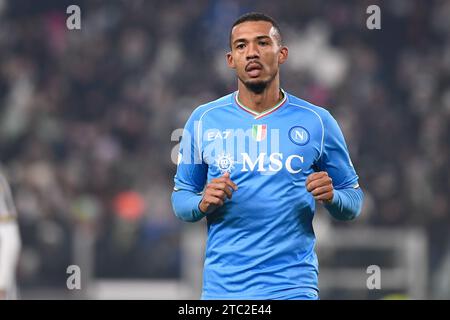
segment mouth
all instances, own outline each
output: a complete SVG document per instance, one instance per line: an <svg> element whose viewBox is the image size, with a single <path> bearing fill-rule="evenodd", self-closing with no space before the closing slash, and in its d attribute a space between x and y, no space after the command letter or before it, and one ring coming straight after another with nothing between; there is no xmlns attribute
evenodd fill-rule
<svg viewBox="0 0 450 320"><path fill-rule="evenodd" d="M249 63L248 63L245 69L245 70L247 73L251 78L255 78L257 77L261 74L263 67L259 62L251 62Z"/></svg>

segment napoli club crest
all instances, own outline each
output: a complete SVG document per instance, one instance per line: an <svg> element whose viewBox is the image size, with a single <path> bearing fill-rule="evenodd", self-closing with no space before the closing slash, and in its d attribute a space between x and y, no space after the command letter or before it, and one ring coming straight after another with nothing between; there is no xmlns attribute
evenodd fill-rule
<svg viewBox="0 0 450 320"><path fill-rule="evenodd" d="M296 144L301 146L305 145L309 142L310 138L310 135L308 131L303 127L299 126L294 126L296 127L292 127L289 131L289 137L292 142Z"/></svg>

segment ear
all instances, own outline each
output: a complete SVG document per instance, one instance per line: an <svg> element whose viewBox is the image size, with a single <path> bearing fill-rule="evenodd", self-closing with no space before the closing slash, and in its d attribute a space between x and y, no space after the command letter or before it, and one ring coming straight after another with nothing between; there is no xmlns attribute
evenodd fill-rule
<svg viewBox="0 0 450 320"><path fill-rule="evenodd" d="M282 64L287 60L288 56L288 47L284 46L283 45L280 49L278 57L278 63L281 64Z"/></svg>
<svg viewBox="0 0 450 320"><path fill-rule="evenodd" d="M226 55L227 63L230 68L234 69L236 68L233 57L231 52L228 52Z"/></svg>

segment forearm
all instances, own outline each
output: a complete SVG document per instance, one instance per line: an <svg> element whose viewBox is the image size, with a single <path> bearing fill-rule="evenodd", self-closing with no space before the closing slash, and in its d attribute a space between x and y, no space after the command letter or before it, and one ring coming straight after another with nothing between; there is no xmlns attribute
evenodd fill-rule
<svg viewBox="0 0 450 320"><path fill-rule="evenodd" d="M176 216L180 219L187 222L195 222L201 220L205 215L200 210L198 206L202 198L202 196L190 191L184 190L180 190L172 192L172 205Z"/></svg>
<svg viewBox="0 0 450 320"><path fill-rule="evenodd" d="M334 195L331 204L325 204L326 208L333 217L338 220L351 220L355 218L360 214L362 207L364 195L361 188L353 189L355 188L348 188L346 189L334 190Z"/></svg>

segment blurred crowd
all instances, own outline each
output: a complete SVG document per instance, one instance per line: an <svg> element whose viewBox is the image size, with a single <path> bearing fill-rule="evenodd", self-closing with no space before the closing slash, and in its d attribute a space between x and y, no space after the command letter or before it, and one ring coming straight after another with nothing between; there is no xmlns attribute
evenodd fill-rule
<svg viewBox="0 0 450 320"><path fill-rule="evenodd" d="M172 133L183 126L191 111L197 106L235 90L236 82L233 71L227 69L225 60L230 26L236 17L248 11L261 11L273 16L280 24L289 51L289 61L281 68L281 85L289 92L328 109L337 119L344 133L366 197L364 210L356 224L393 227L417 226L427 231L430 253L430 273L439 268L449 247L450 211L448 197L450 174L449 166L450 108L450 1L373 1L285 0L281 1L217 0L183 1L16 1L0 1L0 161L11 184L19 215L23 247L18 280L25 286L65 284L66 274L62 271L74 261L74 235L81 229L95 234L95 274L99 277L178 277L180 273L180 234L182 223L175 219L170 204L175 168L172 158L177 142ZM76 2L81 7L81 30L68 30L66 7ZM381 9L381 30L368 30L366 7L377 3Z"/></svg>

